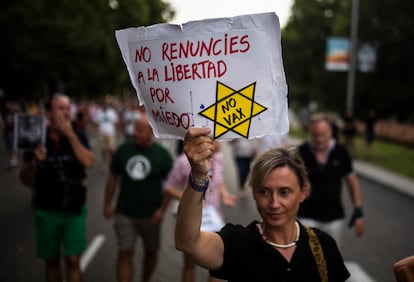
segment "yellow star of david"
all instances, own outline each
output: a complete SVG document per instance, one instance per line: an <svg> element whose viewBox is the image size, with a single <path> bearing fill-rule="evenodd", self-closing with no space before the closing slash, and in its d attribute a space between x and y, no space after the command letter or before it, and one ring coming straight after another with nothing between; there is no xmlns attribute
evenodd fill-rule
<svg viewBox="0 0 414 282"><path fill-rule="evenodd" d="M216 103L203 110L199 114L213 121L214 121L214 130L213 137L217 138L228 132L230 130L246 138L248 138L252 118L268 109L254 101L255 88L256 82L253 83L237 91L217 81L216 92Z"/></svg>

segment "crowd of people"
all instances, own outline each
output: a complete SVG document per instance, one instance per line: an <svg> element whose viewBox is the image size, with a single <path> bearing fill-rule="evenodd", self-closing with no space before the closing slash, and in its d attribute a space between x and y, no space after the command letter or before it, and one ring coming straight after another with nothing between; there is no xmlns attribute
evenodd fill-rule
<svg viewBox="0 0 414 282"><path fill-rule="evenodd" d="M108 100L92 104L75 103L66 95L56 94L37 110L31 110L33 114L44 115L47 119L46 141L20 157L10 144L12 139L13 122L3 128L10 155L10 166L16 167L20 163L19 176L22 183L32 188L36 230L37 256L45 261L47 281L61 281L64 275L69 282L81 281L80 258L86 247L87 188L84 184L88 169L98 163L89 139L92 135L97 141L101 161L99 169L107 176L103 209L104 219L112 220L118 251L116 269L118 281L133 281L135 248L138 236L143 244L143 260L141 281L150 281L158 260L161 238L161 224L168 207L176 200L176 247L183 252L182 281L195 281L195 267L198 265L210 270L209 281L291 281L328 281L344 281L350 276L341 256L342 236L348 216L348 227L354 227L356 236L362 236L365 228L362 199L359 181L353 169L350 149L339 141L330 114L319 113L310 115L306 126L310 138L297 146L292 146L287 135L273 135L253 140L235 140L228 142L236 164L239 190L232 192L226 187L223 165L225 160L219 142L209 137L209 129L193 128L188 131L183 141L178 143L178 152L173 152L154 137L144 107L137 105L137 101L117 105ZM235 207L240 196L252 195L260 217L244 227L226 222L222 206ZM348 187L354 208L353 215L345 215L341 197L343 179ZM11 122L10 115L23 111L11 102L2 118ZM374 116L370 115L370 124L367 128L367 139L372 145ZM212 227L205 224L205 216L217 215L218 223Z"/></svg>

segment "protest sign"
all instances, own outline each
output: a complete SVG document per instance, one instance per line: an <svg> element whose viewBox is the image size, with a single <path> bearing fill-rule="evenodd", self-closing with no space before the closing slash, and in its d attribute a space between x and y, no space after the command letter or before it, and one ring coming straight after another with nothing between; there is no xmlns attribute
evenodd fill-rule
<svg viewBox="0 0 414 282"><path fill-rule="evenodd" d="M39 115L35 115L23 113L17 113L14 117L14 125L15 123L14 132L14 149L19 150L23 150L32 151L40 144L45 144L46 136L46 117Z"/></svg>
<svg viewBox="0 0 414 282"><path fill-rule="evenodd" d="M155 135L161 138L182 138L190 127L211 127L213 137L217 139L253 138L271 134L280 134L288 132L287 88L283 65L280 40L280 25L276 13L261 13L227 18L209 19L189 22L181 25L159 24L146 27L130 28L116 31L116 38L133 85L137 93L140 104L144 104Z"/></svg>

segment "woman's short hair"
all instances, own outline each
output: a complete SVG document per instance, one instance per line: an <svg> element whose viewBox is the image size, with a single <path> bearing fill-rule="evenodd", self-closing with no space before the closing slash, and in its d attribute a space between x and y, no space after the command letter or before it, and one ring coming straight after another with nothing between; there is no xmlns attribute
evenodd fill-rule
<svg viewBox="0 0 414 282"><path fill-rule="evenodd" d="M287 166L294 172L298 180L301 189L310 188L310 184L306 168L297 148L298 147L273 147L267 150L257 157L254 162L251 169L249 177L248 184L253 188L260 187L268 176L274 169Z"/></svg>

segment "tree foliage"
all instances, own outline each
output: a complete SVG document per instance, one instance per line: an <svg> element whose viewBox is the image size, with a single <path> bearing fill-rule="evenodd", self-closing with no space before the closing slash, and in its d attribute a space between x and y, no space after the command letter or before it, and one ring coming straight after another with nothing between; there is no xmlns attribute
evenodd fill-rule
<svg viewBox="0 0 414 282"><path fill-rule="evenodd" d="M411 93L413 88L413 81L410 76L410 69L414 64L413 46L414 42L414 19L411 14L414 7L414 1L398 0L377 1L373 0L359 0L358 41L377 42L377 58L376 71L369 73L356 72L354 94L354 111L360 115L365 112L367 108L374 108L383 117L393 117L403 121L414 121L414 116L411 106L414 102L414 97ZM284 62L289 89L289 94L293 105L300 105L311 100L316 100L322 109L343 113L345 109L347 86L347 72L330 72L325 70L326 38L332 36L350 37L350 28L352 0L295 0L290 18L288 23L282 32L282 42Z"/></svg>
<svg viewBox="0 0 414 282"><path fill-rule="evenodd" d="M18 1L4 0L0 2L0 34L3 42L0 46L0 53L2 65L0 72L0 86L8 96L38 98L47 96L56 91L64 92L75 97L92 97L111 92L118 92L131 86L115 37L115 30L128 27L147 25L168 21L174 16L174 12L169 4L159 0L106 0L89 1L75 0L62 0L58 1L42 0L22 0Z"/></svg>

